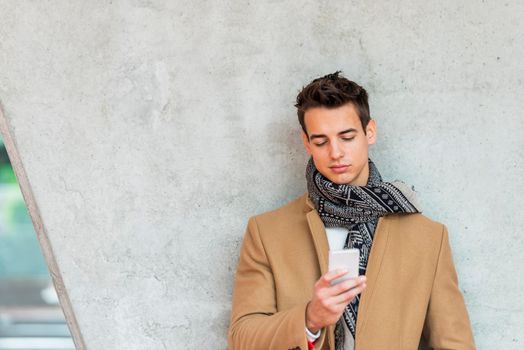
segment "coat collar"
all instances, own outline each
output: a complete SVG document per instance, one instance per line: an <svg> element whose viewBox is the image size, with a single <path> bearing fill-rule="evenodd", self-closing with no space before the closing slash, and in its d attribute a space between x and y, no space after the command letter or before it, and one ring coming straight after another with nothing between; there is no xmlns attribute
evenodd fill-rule
<svg viewBox="0 0 524 350"><path fill-rule="evenodd" d="M374 292L379 282L380 273L382 262L389 240L389 225L395 216L383 216L379 218L375 232L366 270L367 286L361 295L357 321L357 331L355 345L359 342L365 328L367 315L367 311L372 302ZM329 245L324 225L307 193L304 195L305 201L306 216L310 231L317 255L320 269L322 275L328 271L328 267ZM334 325L328 328L328 338L330 349L334 349Z"/></svg>

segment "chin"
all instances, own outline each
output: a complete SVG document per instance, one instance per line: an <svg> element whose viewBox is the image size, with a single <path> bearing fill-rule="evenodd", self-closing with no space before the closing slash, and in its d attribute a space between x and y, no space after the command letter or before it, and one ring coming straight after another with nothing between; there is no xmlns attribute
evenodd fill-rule
<svg viewBox="0 0 524 350"><path fill-rule="evenodd" d="M329 179L333 182L340 185L341 184L347 184L353 181L354 179L353 177L348 175L343 174L341 175L333 176Z"/></svg>

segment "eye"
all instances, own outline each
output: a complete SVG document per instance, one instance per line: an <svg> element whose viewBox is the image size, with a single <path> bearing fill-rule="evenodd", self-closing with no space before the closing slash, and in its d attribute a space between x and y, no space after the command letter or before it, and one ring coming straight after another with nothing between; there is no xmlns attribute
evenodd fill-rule
<svg viewBox="0 0 524 350"><path fill-rule="evenodd" d="M319 147L324 145L328 142L326 141L319 143L315 143L314 142L315 146L318 146Z"/></svg>
<svg viewBox="0 0 524 350"><path fill-rule="evenodd" d="M349 138L342 138L342 140L346 141L350 141L354 139L356 137L351 137Z"/></svg>

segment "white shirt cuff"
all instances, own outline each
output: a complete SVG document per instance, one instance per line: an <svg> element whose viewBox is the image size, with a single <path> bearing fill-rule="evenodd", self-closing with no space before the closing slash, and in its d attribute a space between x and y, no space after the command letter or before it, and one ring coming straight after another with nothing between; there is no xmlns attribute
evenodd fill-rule
<svg viewBox="0 0 524 350"><path fill-rule="evenodd" d="M310 331L306 326L305 328L307 339L311 342L313 342L319 338L321 334L321 330L318 330L315 334Z"/></svg>

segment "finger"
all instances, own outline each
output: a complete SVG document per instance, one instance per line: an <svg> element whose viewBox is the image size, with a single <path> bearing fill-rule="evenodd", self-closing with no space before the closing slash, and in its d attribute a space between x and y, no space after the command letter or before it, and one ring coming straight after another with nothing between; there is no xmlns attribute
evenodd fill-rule
<svg viewBox="0 0 524 350"><path fill-rule="evenodd" d="M331 281L343 276L349 272L347 269L337 269L328 272L321 277L319 281L322 286L330 286Z"/></svg>
<svg viewBox="0 0 524 350"><path fill-rule="evenodd" d="M350 302L366 288L366 284L365 282L363 283L356 286L356 287L349 290L341 294L335 296L331 298L330 303L333 303L333 305L342 305L340 304L346 305Z"/></svg>
<svg viewBox="0 0 524 350"><path fill-rule="evenodd" d="M356 287L356 286L360 285L366 281L366 277L364 276L360 276L356 278L351 278L335 285L330 288L327 292L328 295L334 296L346 292L351 289Z"/></svg>

